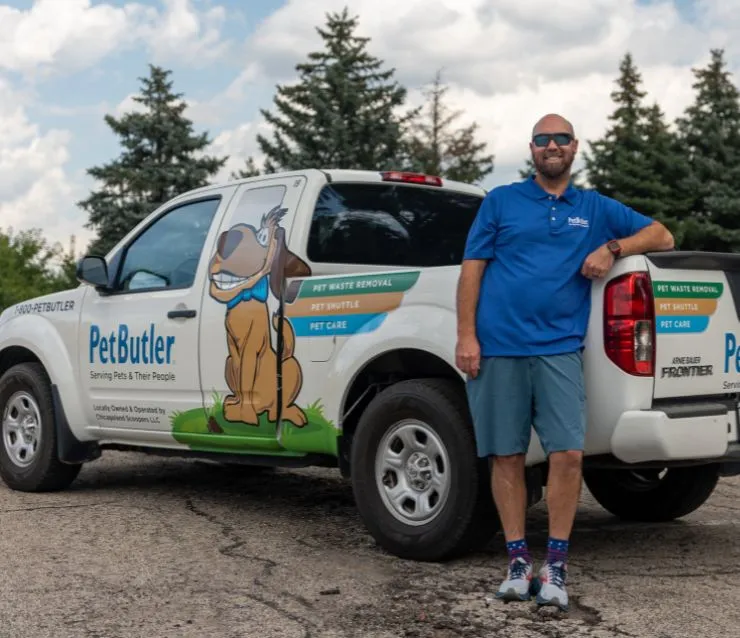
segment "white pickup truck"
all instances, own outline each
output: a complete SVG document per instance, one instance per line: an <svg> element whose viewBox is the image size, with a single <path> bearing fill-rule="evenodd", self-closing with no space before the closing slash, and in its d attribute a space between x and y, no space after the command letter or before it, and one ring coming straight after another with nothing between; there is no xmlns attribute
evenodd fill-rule
<svg viewBox="0 0 740 638"><path fill-rule="evenodd" d="M495 518L486 462L477 458L462 376L454 364L456 333L455 290L467 232L485 192L477 187L416 174L312 169L233 181L183 194L148 216L105 257L87 256L78 263L79 287L6 308L0 317L0 474L9 488L26 491L61 490L105 450L139 450L267 466L332 466L350 479L362 521L381 546L400 557L437 561L470 549L492 536ZM611 513L628 520L668 520L691 513L709 497L721 475L736 472L740 455L737 403L740 390L740 255L672 252L620 259L606 280L595 284L585 356L589 416L584 480L595 498ZM547 462L535 433L527 459L530 505L542 498Z"/></svg>

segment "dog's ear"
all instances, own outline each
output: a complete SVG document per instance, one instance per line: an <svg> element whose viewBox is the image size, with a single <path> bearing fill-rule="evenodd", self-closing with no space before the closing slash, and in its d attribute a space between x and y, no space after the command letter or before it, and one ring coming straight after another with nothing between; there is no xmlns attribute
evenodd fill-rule
<svg viewBox="0 0 740 638"><path fill-rule="evenodd" d="M285 278L292 277L307 277L311 275L311 268L302 259L290 251L285 246L286 260L284 274Z"/></svg>
<svg viewBox="0 0 740 638"><path fill-rule="evenodd" d="M285 240L285 232L282 227L278 227L275 233L276 250L272 262L270 270L270 287L272 292L275 297L279 297L284 278L290 277L309 276L311 273L310 267L301 259L292 252L288 250Z"/></svg>

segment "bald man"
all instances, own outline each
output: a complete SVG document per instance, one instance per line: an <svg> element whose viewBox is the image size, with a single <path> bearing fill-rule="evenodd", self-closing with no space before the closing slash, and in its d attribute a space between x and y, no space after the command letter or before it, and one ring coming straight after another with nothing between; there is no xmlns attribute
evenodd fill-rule
<svg viewBox="0 0 740 638"><path fill-rule="evenodd" d="M673 237L663 225L600 193L578 189L571 184L571 168L579 145L572 126L564 117L549 113L534 125L529 147L537 173L528 179L492 189L483 201L468 236L458 287L458 337L455 362L467 376L467 388L479 455L491 460L491 486L510 557L507 573L496 595L506 600L529 600L535 592L537 603L568 609L566 582L569 541L581 488L581 471L585 432L585 400L582 353L590 309L591 282L605 276L619 257L673 248ZM549 461L547 498L549 533L546 557L535 579L533 561L525 537L526 488L525 461L533 425Z"/></svg>

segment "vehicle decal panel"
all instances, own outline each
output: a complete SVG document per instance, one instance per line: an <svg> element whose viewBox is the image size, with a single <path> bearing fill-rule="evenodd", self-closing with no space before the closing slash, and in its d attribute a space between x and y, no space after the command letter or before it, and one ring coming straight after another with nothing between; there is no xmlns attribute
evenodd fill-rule
<svg viewBox="0 0 740 638"><path fill-rule="evenodd" d="M650 266L655 313L655 372L653 394L655 399L721 395L737 392L740 388L740 365L735 366L736 348L734 335L738 329L738 319L734 302L723 273L710 270L687 270L661 269Z"/></svg>
<svg viewBox="0 0 740 638"><path fill-rule="evenodd" d="M203 301L200 343L203 395L203 408L171 413L170 417L173 438L194 450L264 455L301 456L312 452L337 456L339 428L335 422L328 419L321 395L324 386L312 377L306 387L306 375L312 375L310 345L304 336L319 334L359 334L372 328L400 303L404 291L418 278L417 274L312 279L310 267L287 247L284 230L291 222L297 200L290 195L291 184L263 189L258 193L247 190L232 215L225 222L208 263L208 287ZM285 314L279 322L281 272L294 281L283 293ZM281 373L278 377L278 355L281 359Z"/></svg>
<svg viewBox="0 0 740 638"><path fill-rule="evenodd" d="M653 291L655 299L656 323L656 332L661 333L700 333L706 331L709 325L710 317L716 312L718 305L718 299L723 295L723 284L706 282L653 281Z"/></svg>
<svg viewBox="0 0 740 638"><path fill-rule="evenodd" d="M418 281L419 276L417 272L409 272L310 279L301 281L295 300L286 306L286 316L291 317L297 337L320 337L343 336L373 332L381 326L388 313L399 307L405 293Z"/></svg>

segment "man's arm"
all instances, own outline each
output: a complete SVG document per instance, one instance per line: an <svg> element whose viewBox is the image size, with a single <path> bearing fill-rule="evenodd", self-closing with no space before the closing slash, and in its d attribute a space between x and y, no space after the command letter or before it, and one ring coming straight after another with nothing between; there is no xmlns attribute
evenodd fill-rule
<svg viewBox="0 0 740 638"><path fill-rule="evenodd" d="M480 368L480 346L476 332L476 317L482 276L487 264L487 260L477 259L465 259L462 264L457 290L457 327L456 365L463 372L475 379Z"/></svg>
<svg viewBox="0 0 740 638"><path fill-rule="evenodd" d="M607 238L612 238L617 241L621 249L620 256L624 257L654 251L662 251L674 249L674 238L668 229L661 223L650 218L611 198L601 196L607 220ZM582 275L591 279L601 278L606 275L613 266L615 258L606 242L588 256L583 265L581 271Z"/></svg>
<svg viewBox="0 0 740 638"><path fill-rule="evenodd" d="M659 222L654 221L634 234L617 240L621 249L620 257L624 257L654 251L671 250L674 246L674 237L667 228ZM615 258L605 243L589 255L582 266L581 274L590 279L597 279L605 276L613 266Z"/></svg>
<svg viewBox="0 0 740 638"><path fill-rule="evenodd" d="M633 235L617 240L621 248L621 256L627 256L639 254L643 254L647 252L672 250L675 244L673 234L661 223L654 220L651 224L643 228Z"/></svg>
<svg viewBox="0 0 740 638"><path fill-rule="evenodd" d="M478 374L480 363L480 347L476 332L476 319L482 276L489 261L495 258L495 243L498 225L494 199L496 192L492 191L484 199L469 231L464 252L457 288L457 330L456 365L460 370L474 378Z"/></svg>
<svg viewBox="0 0 740 638"><path fill-rule="evenodd" d="M476 313L480 290L480 282L487 263L486 260L469 259L463 261L457 288L457 310L458 338L476 337Z"/></svg>

